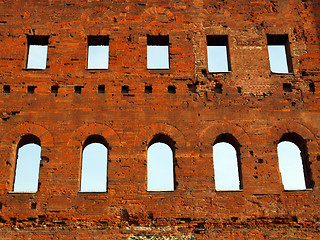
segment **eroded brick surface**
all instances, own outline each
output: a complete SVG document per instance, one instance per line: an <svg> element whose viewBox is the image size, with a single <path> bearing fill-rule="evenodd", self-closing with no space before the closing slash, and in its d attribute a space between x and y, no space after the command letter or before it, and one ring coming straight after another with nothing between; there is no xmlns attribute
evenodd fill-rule
<svg viewBox="0 0 320 240"><path fill-rule="evenodd" d="M259 1L237 0L183 0L175 1L129 0L125 1L89 0L46 0L40 1L0 0L0 228L0 239L247 239L318 239L320 219L320 153L319 8L319 1L303 0L263 0ZM281 182L276 147L282 135L287 132L295 132L306 140L314 186L312 190L285 192ZM175 159L176 190L172 192L151 193L146 191L147 147L153 136L160 133L168 135L176 142ZM243 192L215 192L212 147L216 137L223 133L230 133L239 141L243 176ZM87 137L94 134L102 135L110 145L108 161L108 191L104 193L80 193L81 147ZM17 146L21 136L32 133L41 139L42 153L38 192L33 194L12 194ZM271 74L268 60L267 34L288 34L294 74ZM206 35L228 35L232 72L211 75L207 70ZM146 70L147 34L154 35L169 35L170 47L170 70ZM109 35L110 53L108 70L86 70L87 35ZM26 70L27 46L27 35L49 35L47 70ZM283 83L291 84L292 92L283 91ZM105 93L98 93L98 85L105 85ZM176 86L176 93L168 93L168 86ZM122 86L129 86L128 94L121 93ZM28 86L36 86L34 93L27 93ZM80 94L74 92L75 86L83 86ZM51 86L59 86L57 93L51 93ZM145 93L145 86L152 86L152 93Z"/></svg>

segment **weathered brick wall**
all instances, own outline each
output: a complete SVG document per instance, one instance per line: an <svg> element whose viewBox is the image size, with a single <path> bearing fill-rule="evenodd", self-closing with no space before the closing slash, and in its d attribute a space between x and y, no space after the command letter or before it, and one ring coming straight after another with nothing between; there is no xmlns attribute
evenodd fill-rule
<svg viewBox="0 0 320 240"><path fill-rule="evenodd" d="M320 154L319 7L319 1L303 0L237 0L182 0L176 1L128 0L124 1L90 0L46 0L40 1L0 0L0 215L1 239L155 239L282 238L299 237L309 239L319 239L320 210ZM314 186L312 190L287 192L283 190L279 169L276 146L282 135L287 132L294 132L306 139ZM147 192L146 158L148 143L158 133L168 134L176 143L175 158L176 191L172 192ZM243 176L243 192L215 192L212 148L215 138L222 133L230 133L239 141ZM108 191L104 193L80 193L81 145L91 134L103 135L110 147L108 162ZM24 134L33 134L41 139L42 155L38 192L33 194L12 193L18 141ZM266 34L288 34L293 64L293 74L271 74L269 65ZM209 74L207 68L206 35L228 35L232 72L223 74ZM170 47L170 70L146 70L147 35L169 35ZM87 35L110 35L109 70L86 70ZM27 35L49 35L47 70L26 70ZM49 93L52 85L59 85L59 94ZM107 86L105 94L98 94L98 84ZM291 83L292 92L283 91L283 83ZM121 94L122 85L129 85L129 95ZM84 86L81 94L74 93L74 86ZM10 85L11 93L2 93L3 85ZM145 85L152 85L152 94L144 93ZM176 94L168 93L168 85L176 86ZM27 86L36 86L34 94L27 93ZM222 84L222 94L215 89L216 84Z"/></svg>

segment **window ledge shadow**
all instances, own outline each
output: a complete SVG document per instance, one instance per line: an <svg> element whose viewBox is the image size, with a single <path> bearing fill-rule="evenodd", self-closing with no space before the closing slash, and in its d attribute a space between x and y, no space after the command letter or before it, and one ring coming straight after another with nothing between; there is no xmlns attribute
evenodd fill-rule
<svg viewBox="0 0 320 240"><path fill-rule="evenodd" d="M234 193L239 192L243 192L243 189L239 189L241 190L215 190L216 193L233 193L236 192Z"/></svg>
<svg viewBox="0 0 320 240"><path fill-rule="evenodd" d="M22 68L23 71L44 71L48 68L46 67L45 69L31 68Z"/></svg>
<svg viewBox="0 0 320 240"><path fill-rule="evenodd" d="M101 71L99 70L104 71L109 70L109 68L85 68L86 71Z"/></svg>
<svg viewBox="0 0 320 240"><path fill-rule="evenodd" d="M27 192L22 192L8 191L8 194L19 194L17 195L24 194L34 194L38 193L38 191L36 192L29 192L25 191Z"/></svg>
<svg viewBox="0 0 320 240"><path fill-rule="evenodd" d="M305 192L308 192L314 190L311 188L307 188L305 189L290 189L284 190L284 192L289 193Z"/></svg>
<svg viewBox="0 0 320 240"><path fill-rule="evenodd" d="M78 194L86 194L90 195L99 194L104 194L108 192L106 191L78 191Z"/></svg>
<svg viewBox="0 0 320 240"><path fill-rule="evenodd" d="M216 71L218 72L212 71L213 72L208 71L209 74L227 74L233 72L231 71Z"/></svg>
<svg viewBox="0 0 320 240"><path fill-rule="evenodd" d="M275 72L270 71L271 74L276 75L294 75L294 73L292 72L285 73Z"/></svg>

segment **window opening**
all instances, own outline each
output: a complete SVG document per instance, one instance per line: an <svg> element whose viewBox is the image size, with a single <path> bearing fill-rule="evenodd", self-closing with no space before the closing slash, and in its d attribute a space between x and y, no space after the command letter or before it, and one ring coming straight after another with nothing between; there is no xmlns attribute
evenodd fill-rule
<svg viewBox="0 0 320 240"><path fill-rule="evenodd" d="M241 172L241 167L239 159L239 148L240 146L236 139L230 134L223 134L218 137L213 147L213 156L214 172L215 186L217 191L234 191L242 189Z"/></svg>
<svg viewBox="0 0 320 240"><path fill-rule="evenodd" d="M208 67L208 71L211 72L226 72L231 71L229 52L228 41L228 36L226 35L210 35L212 36L207 36L207 49Z"/></svg>
<svg viewBox="0 0 320 240"><path fill-rule="evenodd" d="M27 69L46 69L47 55L48 45L48 41L49 37L47 36L33 36L29 35L28 37L27 35L28 49Z"/></svg>
<svg viewBox="0 0 320 240"><path fill-rule="evenodd" d="M293 68L291 58L289 45L288 36L286 35L267 35L268 52L271 72L276 73L289 73L293 72Z"/></svg>
<svg viewBox="0 0 320 240"><path fill-rule="evenodd" d="M169 69L169 37L168 35L162 36L154 36L148 35L147 38L147 69Z"/></svg>
<svg viewBox="0 0 320 240"><path fill-rule="evenodd" d="M18 145L16 165L15 172L15 177L13 191L16 192L38 192L38 187L39 171L41 156L41 151L40 140L36 137L32 135L27 135L22 138Z"/></svg>
<svg viewBox="0 0 320 240"><path fill-rule="evenodd" d="M161 141L161 137L160 139L154 138L149 147L147 153L147 191L174 191L174 173L173 158L174 154L170 146L167 144Z"/></svg>
<svg viewBox="0 0 320 240"><path fill-rule="evenodd" d="M106 141L100 136L90 136L84 144L82 155L81 180L80 192L107 192L107 162L108 150Z"/></svg>
<svg viewBox="0 0 320 240"><path fill-rule="evenodd" d="M312 178L306 145L306 141L302 137L295 133L285 133L281 139L277 147L278 154L279 168L281 174L282 182L285 190L303 190L308 188L312 188L314 184Z"/></svg>
<svg viewBox="0 0 320 240"><path fill-rule="evenodd" d="M109 55L109 36L88 36L88 63L87 68L90 69L108 69Z"/></svg>
<svg viewBox="0 0 320 240"><path fill-rule="evenodd" d="M305 181L303 171L302 160L300 154L300 149L293 143L288 141L284 141L279 143L277 148L278 152L279 163L279 167L282 179L282 182L285 190L291 190L306 189Z"/></svg>

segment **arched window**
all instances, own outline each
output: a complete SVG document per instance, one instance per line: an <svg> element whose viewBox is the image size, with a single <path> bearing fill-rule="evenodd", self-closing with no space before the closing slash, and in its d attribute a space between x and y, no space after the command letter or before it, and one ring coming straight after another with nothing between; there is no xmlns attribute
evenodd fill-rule
<svg viewBox="0 0 320 240"><path fill-rule="evenodd" d="M107 192L107 160L108 152L107 143L103 137L96 135L92 136L88 137L83 146L82 159L81 177L81 181L80 192Z"/></svg>
<svg viewBox="0 0 320 240"><path fill-rule="evenodd" d="M174 153L172 149L173 141L166 136L160 135L156 135L152 141L150 142L149 147L147 153L147 191L174 191L174 167L173 163Z"/></svg>
<svg viewBox="0 0 320 240"><path fill-rule="evenodd" d="M41 156L41 148L40 139L33 135L24 135L21 139L18 145L17 150L17 158L16 163L14 184L13 191L16 192L38 192L38 187L39 171Z"/></svg>
<svg viewBox="0 0 320 240"><path fill-rule="evenodd" d="M302 137L295 133L286 133L281 138L277 147L279 164L279 168L281 175L283 185L285 190L301 190L313 187L313 182L311 178L311 173L308 160L308 156L306 146L306 141Z"/></svg>
<svg viewBox="0 0 320 240"><path fill-rule="evenodd" d="M213 147L213 157L215 186L217 191L234 191L242 189L241 172L241 167L239 159L239 148L240 146L236 139L230 134L222 134L217 138Z"/></svg>

